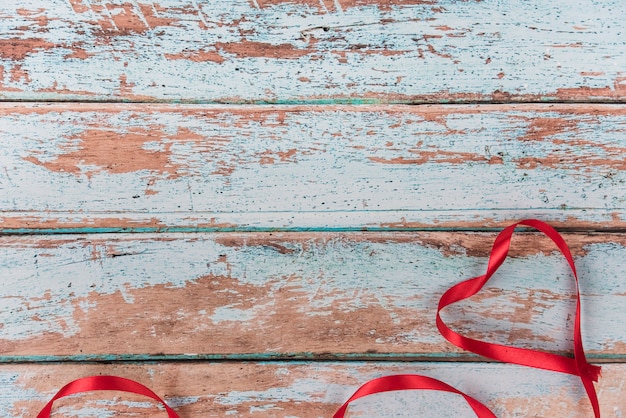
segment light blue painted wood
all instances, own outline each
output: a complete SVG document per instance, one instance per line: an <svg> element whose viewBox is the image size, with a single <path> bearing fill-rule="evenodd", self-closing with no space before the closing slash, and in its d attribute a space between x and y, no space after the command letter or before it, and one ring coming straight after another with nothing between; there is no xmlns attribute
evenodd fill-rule
<svg viewBox="0 0 626 418"><path fill-rule="evenodd" d="M83 356L102 357L182 355L202 356L257 355L283 356L296 352L301 359L316 354L368 353L385 355L444 355L451 349L433 325L439 296L454 283L483 273L494 234L464 233L395 233L201 234L182 234L6 237L0 238L0 273L3 278L0 315L4 362L11 356L20 361L47 355L79 359ZM546 239L524 233L513 247L522 249L505 264L478 299L447 309L445 318L457 329L470 329L477 338L569 354L572 348L573 282L565 262ZM626 247L622 235L565 235L575 254L581 280L584 340L587 350L602 359L605 354L624 356L623 302L626 286L622 279Z"/></svg>
<svg viewBox="0 0 626 418"><path fill-rule="evenodd" d="M34 416L45 400L70 379L89 374L119 374L148 382L185 416L328 416L362 383L381 374L419 372L441 378L488 403L499 416L589 416L590 410L577 378L481 361L451 349L432 327L438 295L452 283L485 271L488 235L471 231L492 231L523 217L539 217L569 231L581 277L584 340L591 359L607 362L598 388L604 417L624 414L624 326L624 234L592 234L596 230L625 230L625 109L591 102L622 102L626 94L626 47L621 33L626 14L619 0L430 2L408 1L232 1L22 0L0 4L0 101L75 101L67 104L2 104L0 115L0 416ZM560 258L532 239L522 238L523 250L506 265L477 303L446 311L453 325L494 341L571 353L572 282ZM351 409L352 416L463 416L470 413L458 398L438 394L406 393L369 399ZM145 415L154 407L142 399L71 402L59 412L81 416L112 416L122 409ZM263 106L164 106L155 103L252 103ZM575 106L510 105L519 102L580 102ZM144 102L151 105L77 103L87 101ZM504 102L493 106L451 106L469 102ZM396 104L426 102L447 105L410 107Z"/></svg>
<svg viewBox="0 0 626 418"><path fill-rule="evenodd" d="M308 107L112 105L38 105L4 104L0 109L0 226L6 233L20 233L32 229L87 232L106 231L319 230L454 228L499 228L519 218L537 217L565 228L626 228L626 176L624 167L626 118L623 106L595 105L588 109L576 105L410 106Z"/></svg>
<svg viewBox="0 0 626 418"><path fill-rule="evenodd" d="M225 3L201 0L169 1L20 0L1 4L0 39L0 98L11 100L61 100L274 103L382 103L506 101L622 101L625 95L626 51L622 31L626 13L620 0L532 1L496 0L459 2L452 0L433 1L349 2L343 7L325 6L329 2L281 1L268 3L239 0Z"/></svg>

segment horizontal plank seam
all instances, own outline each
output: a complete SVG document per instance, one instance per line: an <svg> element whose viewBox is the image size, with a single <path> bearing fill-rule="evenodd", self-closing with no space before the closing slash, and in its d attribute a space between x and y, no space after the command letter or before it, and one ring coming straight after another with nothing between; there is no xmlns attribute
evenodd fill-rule
<svg viewBox="0 0 626 418"><path fill-rule="evenodd" d="M258 101L250 100L234 101L204 100L191 100L187 99L173 100L105 100L99 99L87 100L59 99L53 100L49 99L26 99L22 100L10 99L0 99L0 103L28 104L49 103L72 104L162 104L219 105L240 105L247 106L251 105L264 106L291 105L318 106L337 105L449 105L485 105L492 104L497 105L508 104L512 105L521 104L537 105L550 104L584 105L593 104L626 104L626 98L619 98L608 100L606 98L582 100L572 100L554 99L547 97L541 100L517 100L513 99L500 101L494 100L404 100L358 99L360 98L348 99L297 100Z"/></svg>
<svg viewBox="0 0 626 418"><path fill-rule="evenodd" d="M339 227L335 228L321 227L295 227L285 228L253 227L249 228L243 227L210 228L204 227L197 228L191 227L155 227L129 228L121 227L119 228L69 228L47 229L0 229L0 236L38 236L76 235L123 234L153 234L166 233L170 234L209 233L295 233L308 232L331 233L372 232L484 232L493 233L501 231L501 227L495 228L487 227L483 228L469 227L392 227L388 228L382 227ZM559 232L592 234L596 233L620 235L626 233L626 228L599 227L595 228L571 227L555 227ZM531 232L534 230L520 228L520 232L526 230Z"/></svg>
<svg viewBox="0 0 626 418"><path fill-rule="evenodd" d="M469 353L371 353L316 354L312 353L250 353L248 354L184 354L142 355L136 354L114 355L97 354L58 356L51 355L25 356L0 356L0 364L43 364L84 363L101 364L118 363L189 362L318 362L361 362L365 361L388 362L412 362L416 363L431 362L500 363L499 362ZM604 364L613 363L617 364L626 363L626 354L588 354L587 359L592 363L600 363ZM552 352L567 357L569 353Z"/></svg>

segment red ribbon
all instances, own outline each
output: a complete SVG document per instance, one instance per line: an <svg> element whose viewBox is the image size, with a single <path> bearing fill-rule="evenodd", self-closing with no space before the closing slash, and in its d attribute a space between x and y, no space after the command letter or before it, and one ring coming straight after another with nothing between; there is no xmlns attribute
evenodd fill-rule
<svg viewBox="0 0 626 418"><path fill-rule="evenodd" d="M599 404L593 382L598 380L600 372L600 367L589 364L586 359L583 348L581 334L581 307L578 280L573 258L567 245L559 233L553 228L545 223L538 220L531 219L521 221L506 228L497 236L493 245L487 269L485 274L462 282L452 287L443 294L439 303L436 318L436 324L441 334L451 343L461 348L489 358L505 362L575 375L580 377L592 405L595 417L600 418ZM534 350L489 343L465 337L451 330L443 321L440 316L440 311L447 306L472 296L479 292L489 279L503 263L508 253L512 235L517 225L524 225L532 227L547 235L556 245L567 261L573 273L576 284L576 306L574 336L574 358L547 353Z"/></svg>
<svg viewBox="0 0 626 418"><path fill-rule="evenodd" d="M419 375L397 375L387 376L371 380L360 387L340 408L333 416L333 418L343 418L348 407L349 403L359 398L373 394L390 391L409 390L417 390L426 389L444 391L458 394L464 397L467 402L474 411L478 418L497 418L484 404L443 382L433 378Z"/></svg>
<svg viewBox="0 0 626 418"><path fill-rule="evenodd" d="M593 382L598 380L600 367L589 364L585 357L580 328L581 306L578 279L572 255L565 241L555 229L540 221L531 219L522 221L505 228L496 238L490 256L486 273L458 284L447 290L440 299L436 316L437 328L448 341L461 348L495 360L579 376L584 386L593 408L595 417L600 418L599 405ZM477 294L505 260L508 254L511 239L515 229L519 224L532 227L547 235L557 246L566 259L573 273L576 284L576 307L574 337L574 358L567 357L538 351L485 342L465 337L451 330L440 317L440 311L447 306ZM342 405L332 418L343 418L350 403L359 398L377 393L392 391L429 389L450 392L462 395L479 418L495 418L494 414L482 403L447 384L436 379L424 376L407 374L382 377L369 381L362 386ZM63 387L38 414L37 418L49 418L54 400L76 393L98 390L113 390L129 392L147 396L161 403L165 408L170 418L178 418L177 414L157 395L146 387L134 381L114 376L93 376L76 380Z"/></svg>
<svg viewBox="0 0 626 418"><path fill-rule="evenodd" d="M175 411L168 406L162 399L147 387L135 381L115 376L90 376L72 381L59 390L55 396L47 403L37 416L37 418L50 418L52 406L54 401L63 397L79 393L91 391L106 390L120 391L134 393L149 397L161 403L165 408L169 418L179 418Z"/></svg>

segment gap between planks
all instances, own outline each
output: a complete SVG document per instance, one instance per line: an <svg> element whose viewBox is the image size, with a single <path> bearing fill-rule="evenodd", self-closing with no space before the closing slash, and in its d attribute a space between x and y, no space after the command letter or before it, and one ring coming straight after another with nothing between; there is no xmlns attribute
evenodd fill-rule
<svg viewBox="0 0 626 418"><path fill-rule="evenodd" d="M0 98L0 103L5 104L92 104L115 105L119 104L128 105L188 105L211 106L258 106L262 107L283 106L355 106L394 106L398 105L407 106L427 106L438 105L448 107L474 105L572 105L621 105L626 104L626 98L605 99L607 98L595 99L591 97L584 100L576 99L566 100L547 97L539 99L534 98L526 99L517 97L509 100L494 100L490 99L478 100L473 99L437 100L431 99L393 100L357 98L333 99L287 100L244 100L238 101L214 100L174 99L135 100L129 99L105 100L96 98L92 99L56 99L44 98L40 99L32 98L21 100Z"/></svg>
<svg viewBox="0 0 626 418"><path fill-rule="evenodd" d="M213 228L201 227L197 228L189 227L174 227L136 228L121 227L117 228L54 228L32 229L23 228L19 229L0 229L0 236L29 236L72 235L115 234L152 234L156 233L179 234L196 233L200 234L223 233L299 233L303 232L320 233L387 232L409 233L414 232L500 232L503 227L486 227L482 228L474 227L408 227L404 228L396 227L389 228L369 227L339 227L335 228L323 227L300 227L286 228L253 227ZM562 227L556 226L556 231L564 233L576 233L593 234L597 233L610 234L626 234L626 228ZM535 232L532 228L519 227L518 232L524 231Z"/></svg>
<svg viewBox="0 0 626 418"><path fill-rule="evenodd" d="M444 362L481 363L502 363L471 353L456 353L449 353L348 353L327 354L305 353L262 353L240 354L214 354L146 355L129 354L125 355L107 355L41 356L0 356L0 364L66 364L70 363L91 364L108 364L112 363L125 364L137 364L144 363L149 364L157 362L184 363L206 362L215 363L260 362L268 363L277 362L306 363L315 362L339 362L343 363L358 362L396 362L419 363ZM606 364L626 364L626 354L596 354L585 355L589 363ZM569 357L568 353L552 352L550 353Z"/></svg>

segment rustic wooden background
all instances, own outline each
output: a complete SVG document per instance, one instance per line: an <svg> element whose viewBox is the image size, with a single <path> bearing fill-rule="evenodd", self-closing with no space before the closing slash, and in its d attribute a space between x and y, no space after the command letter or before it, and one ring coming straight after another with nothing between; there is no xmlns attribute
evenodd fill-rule
<svg viewBox="0 0 626 418"><path fill-rule="evenodd" d="M590 361L603 365L603 377L597 385L603 417L626 415L626 70L626 10L621 0L229 0L15 0L0 3L0 398L0 417L32 417L64 383L90 374L114 374L138 380L162 395L181 417L329 417L357 387L371 378L394 373L421 373L446 381L487 404L500 417L589 417L592 412L578 378L483 360L447 344L434 328L435 307L442 292L453 283L484 272L491 243L500 228L522 218L537 217L561 229L576 257L583 297L583 339ZM546 238L525 231L516 235L512 256L483 293L445 312L453 327L487 340L561 353L572 353L573 282L563 259ZM404 392L363 398L350 409L352 417L474 416L458 396L428 392ZM140 396L98 393L58 401L56 417L152 416L156 405Z"/></svg>

